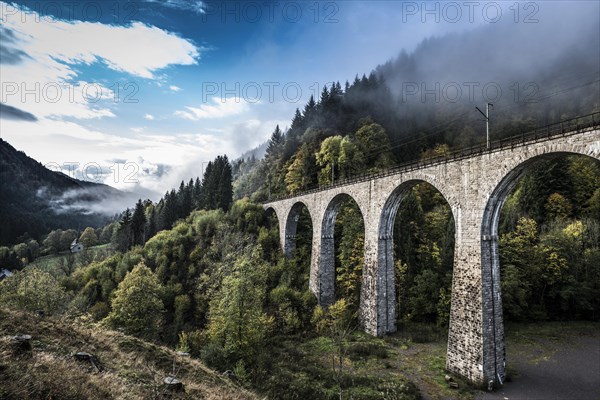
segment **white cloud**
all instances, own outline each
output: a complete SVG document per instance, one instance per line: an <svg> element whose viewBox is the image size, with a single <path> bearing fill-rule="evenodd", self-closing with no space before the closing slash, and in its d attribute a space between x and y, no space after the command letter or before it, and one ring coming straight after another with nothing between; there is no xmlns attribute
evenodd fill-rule
<svg viewBox="0 0 600 400"><path fill-rule="evenodd" d="M144 117L144 119L147 119L145 120L151 121L155 120L155 117L154 116L150 114L146 114Z"/></svg>
<svg viewBox="0 0 600 400"><path fill-rule="evenodd" d="M187 111L180 110L175 112L175 115L188 120L197 121L201 119L223 118L243 113L249 110L248 103L240 98L232 98L222 99L218 97L212 97L212 104L205 104L198 107L186 106Z"/></svg>
<svg viewBox="0 0 600 400"><path fill-rule="evenodd" d="M197 0L146 0L146 2L151 3L156 3L168 8L191 11L197 14L205 14L205 5L203 1Z"/></svg>
<svg viewBox="0 0 600 400"><path fill-rule="evenodd" d="M197 47L191 42L165 30L138 22L134 22L128 26L119 26L79 21L73 22L44 18L38 21L34 18L20 19L17 13L13 16L7 16L3 21L6 27L29 39L21 42L21 48L26 54L42 61L47 61L45 56L49 56L65 64L104 62L109 68L143 78L154 78L153 72L172 65L194 65L199 54ZM73 73L69 68L68 72Z"/></svg>
<svg viewBox="0 0 600 400"><path fill-rule="evenodd" d="M116 85L90 82L80 79L77 66L82 64L103 63L110 69L143 78L154 78L154 73L171 65L188 65L195 64L200 52L193 43L174 34L156 27L135 22L128 26L120 26L78 21L68 22L47 17L41 18L35 12L16 6L21 11L14 14L5 13L0 20L4 29L11 34L14 46L25 55L17 63L3 64L0 79L2 86L2 102L33 114L38 118L50 117L54 118L69 117L80 119L115 117L113 110L117 103L110 104L115 95L111 88ZM29 13L27 18L21 18L25 10ZM0 2L2 9L9 7L4 2Z"/></svg>
<svg viewBox="0 0 600 400"><path fill-rule="evenodd" d="M279 125L283 131L290 122L286 120L270 120L248 119L248 120L236 123L226 127L223 131L223 135L234 150L234 154L239 155L246 151L254 148L260 145L270 138L276 126Z"/></svg>
<svg viewBox="0 0 600 400"><path fill-rule="evenodd" d="M172 86L169 86L169 89L174 92L178 92L182 90L180 87L174 85L170 85Z"/></svg>
<svg viewBox="0 0 600 400"><path fill-rule="evenodd" d="M27 155L45 164L61 166L66 163L78 164L78 174L88 165L92 166L90 174L96 174L98 164L103 172L102 182L124 191L134 192L142 196L157 200L163 195L165 190L177 187L182 179L188 180L202 175L202 166L219 154L234 154L235 150L228 138L200 132L181 132L170 135L158 135L139 130L132 138L109 134L71 122L45 119L40 121L33 132L30 125L18 121L2 120L3 138L16 148L26 150ZM136 182L125 179L134 172ZM115 166L115 155L120 159ZM121 209L129 205L122 204Z"/></svg>

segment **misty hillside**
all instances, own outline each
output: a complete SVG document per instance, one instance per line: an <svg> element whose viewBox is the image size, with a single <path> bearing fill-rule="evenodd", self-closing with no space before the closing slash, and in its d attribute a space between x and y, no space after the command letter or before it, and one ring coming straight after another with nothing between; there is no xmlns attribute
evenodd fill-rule
<svg viewBox="0 0 600 400"><path fill-rule="evenodd" d="M3 222L0 226L0 245L17 243L21 239L25 240L25 236L38 240L52 229L82 229L88 226L99 227L106 223L107 217L101 214L90 212L88 207L108 199L121 196L121 192L108 186L74 179L62 173L51 171L35 160L29 157L25 153L18 151L7 142L0 139L0 218Z"/></svg>
<svg viewBox="0 0 600 400"><path fill-rule="evenodd" d="M376 68L375 72L384 78L396 101L395 111L400 118L412 118L421 122L427 120L451 122L459 115L465 121L482 119L473 106L484 106L487 101L494 103L492 117L500 126L510 120L519 117L535 119L539 125L553 122L561 118L587 113L599 107L600 47L600 33L596 22L591 18L581 18L577 27L566 29L561 24L561 15L551 15L547 17L556 19L556 29L549 31L540 30L530 24L505 24L489 25L470 31L425 39L412 53L403 52L396 58Z"/></svg>
<svg viewBox="0 0 600 400"><path fill-rule="evenodd" d="M600 111L600 33L596 16L588 15L580 18L577 26L564 25L565 12L551 8L542 17L555 22L554 29L539 29L539 25L506 23L490 24L471 30L426 38L411 52L402 51L396 57L381 64L367 75L358 76L351 82L338 82L339 77L332 77L333 84L324 88L319 98L312 98L291 117L290 129L280 135L274 133L262 164L245 156L234 165L235 195L239 198L249 196L259 201L275 196L314 188L321 184L319 176L320 166L315 158L323 140L337 136L356 142L357 132L363 127L375 122L379 136L376 141L361 147L367 166L378 157L385 156L385 167L419 159L440 145L447 146L445 151L455 151L484 144L486 128L483 117L475 108L485 109L487 103L492 103L490 114L490 141L499 140L563 120ZM335 176L343 178L366 171L357 163L350 163L346 171L337 164Z"/></svg>

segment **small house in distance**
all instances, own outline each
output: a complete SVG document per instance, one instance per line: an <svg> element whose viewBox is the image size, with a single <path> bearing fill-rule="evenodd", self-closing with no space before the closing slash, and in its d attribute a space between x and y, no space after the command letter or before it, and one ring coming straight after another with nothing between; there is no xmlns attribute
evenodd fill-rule
<svg viewBox="0 0 600 400"><path fill-rule="evenodd" d="M84 249L84 248L83 244L79 243L76 237L71 244L70 247L71 254L72 253L79 253L83 251Z"/></svg>
<svg viewBox="0 0 600 400"><path fill-rule="evenodd" d="M14 274L10 271L6 269L0 269L0 281L4 280L4 279L13 275Z"/></svg>

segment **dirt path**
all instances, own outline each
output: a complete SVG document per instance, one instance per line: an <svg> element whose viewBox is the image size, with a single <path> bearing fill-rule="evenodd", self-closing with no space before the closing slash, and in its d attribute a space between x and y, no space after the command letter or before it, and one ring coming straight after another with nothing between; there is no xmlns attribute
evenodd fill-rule
<svg viewBox="0 0 600 400"><path fill-rule="evenodd" d="M480 400L519 400L523 399L546 400L600 400L600 331L590 335L585 335L557 341L541 339L532 343L518 343L507 347L507 356L514 377L501 388L494 393L481 393L475 397Z"/></svg>

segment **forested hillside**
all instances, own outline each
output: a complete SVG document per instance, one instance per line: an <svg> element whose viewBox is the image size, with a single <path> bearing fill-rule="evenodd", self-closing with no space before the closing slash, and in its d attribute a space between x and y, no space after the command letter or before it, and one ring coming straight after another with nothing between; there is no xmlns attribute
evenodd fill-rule
<svg viewBox="0 0 600 400"><path fill-rule="evenodd" d="M0 221L0 245L10 245L28 241L32 239L39 240L52 229L81 229L87 226L100 227L109 219L103 214L91 212L90 208L104 201L118 199L123 194L109 186L78 180L61 173L52 171L13 147L0 138Z"/></svg>

